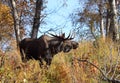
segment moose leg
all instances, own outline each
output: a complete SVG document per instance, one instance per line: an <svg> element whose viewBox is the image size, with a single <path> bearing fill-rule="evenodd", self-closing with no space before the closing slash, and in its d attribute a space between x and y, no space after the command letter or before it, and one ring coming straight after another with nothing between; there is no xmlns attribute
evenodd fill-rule
<svg viewBox="0 0 120 83"><path fill-rule="evenodd" d="M46 46L45 47L44 58L46 62L47 65L50 65L51 63L52 57L51 53L48 42L45 40L45 44Z"/></svg>
<svg viewBox="0 0 120 83"><path fill-rule="evenodd" d="M23 49L21 48L20 47L20 51L21 55L20 53L22 61L23 62L25 62L25 53Z"/></svg>
<svg viewBox="0 0 120 83"><path fill-rule="evenodd" d="M43 63L41 59L40 58L39 63L39 65L42 69Z"/></svg>
<svg viewBox="0 0 120 83"><path fill-rule="evenodd" d="M46 63L49 67L50 66L52 59L45 58Z"/></svg>
<svg viewBox="0 0 120 83"><path fill-rule="evenodd" d="M50 50L46 50L45 59L47 65L50 65L52 60L52 56Z"/></svg>

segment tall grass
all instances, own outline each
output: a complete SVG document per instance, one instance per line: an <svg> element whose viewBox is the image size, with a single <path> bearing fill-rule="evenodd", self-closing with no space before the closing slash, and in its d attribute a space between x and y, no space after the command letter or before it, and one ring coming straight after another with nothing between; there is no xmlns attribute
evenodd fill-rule
<svg viewBox="0 0 120 83"><path fill-rule="evenodd" d="M53 58L51 66L48 69L44 67L40 68L39 65L39 61L33 60L31 60L25 63L22 63L19 56L16 51L14 51L7 53L0 53L0 83L106 83L108 82L103 82L102 76L100 72L94 67L86 62L79 61L75 59L72 58L76 57L75 58L83 59L87 60L91 62L102 70L103 70L105 74L109 74L106 76L110 77L113 75L114 69L118 56L118 54L117 45L110 41L104 42L101 40L97 41L98 47L95 47L93 43L91 42L83 42L79 44L79 48L75 49L77 50L72 50L71 52L67 53L62 53L62 52L58 54ZM114 76L117 76L119 73L120 68L119 61L118 61L115 74Z"/></svg>

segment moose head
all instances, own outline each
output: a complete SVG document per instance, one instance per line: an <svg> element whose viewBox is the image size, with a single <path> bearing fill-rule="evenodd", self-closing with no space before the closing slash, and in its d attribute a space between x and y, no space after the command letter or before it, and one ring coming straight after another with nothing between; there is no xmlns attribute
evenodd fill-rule
<svg viewBox="0 0 120 83"><path fill-rule="evenodd" d="M78 47L78 43L74 41L72 41L73 37L71 37L69 33L68 37L65 38L65 34L64 33L58 36L58 35L49 34L52 36L47 35L43 35L37 39L27 38L23 39L20 43L19 46L20 44L20 49L21 55L23 62L26 58L28 60L34 58L32 59L39 60L40 62L41 65L42 63L42 59L46 61L47 65L50 65L53 57L54 57L54 55L58 53L63 51L64 52L68 52L72 49L76 49Z"/></svg>
<svg viewBox="0 0 120 83"><path fill-rule="evenodd" d="M70 34L69 34L67 38L65 38L65 33L63 33L63 34L59 36L51 34L49 35L53 35L51 36L58 38L58 42L61 42L61 45L60 43L58 47L57 45L57 50L61 50L59 52L63 51L64 52L68 52L72 49L76 49L78 47L78 43L74 41L71 40L75 38L71 36L74 36ZM53 41L52 41L53 43L55 42Z"/></svg>

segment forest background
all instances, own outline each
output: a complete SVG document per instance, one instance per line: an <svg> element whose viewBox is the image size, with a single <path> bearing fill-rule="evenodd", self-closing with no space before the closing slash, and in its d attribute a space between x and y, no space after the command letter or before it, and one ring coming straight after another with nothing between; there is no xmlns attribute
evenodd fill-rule
<svg viewBox="0 0 120 83"><path fill-rule="evenodd" d="M120 29L119 31L120 25L120 1L118 0L82 0L59 0L55 1L39 0L0 0L0 78L1 82L9 82L9 81L13 82L16 80L17 83L22 82L36 82L51 83L55 82L66 83L69 79L69 83L75 83L79 82L84 83L103 83L103 81L107 82L115 82L120 83L120 77L119 72L120 68L119 57L119 43ZM19 48L19 41L26 37L36 38L43 34L52 33L58 33L65 32L67 36L70 31L76 33L76 39L80 44L78 49L70 52L72 53L65 54L61 53L56 56L50 69L49 70L43 69L39 69L36 61L30 61L22 66L23 69L16 70L16 66L22 62L18 61L20 58L17 48ZM57 5L52 9L48 9L54 5L53 4ZM58 58L62 58L63 61L59 61ZM36 68L32 71L32 69L36 64ZM81 73L83 74L81 77ZM63 68L63 70L60 69ZM25 70L28 69L28 71Z"/></svg>

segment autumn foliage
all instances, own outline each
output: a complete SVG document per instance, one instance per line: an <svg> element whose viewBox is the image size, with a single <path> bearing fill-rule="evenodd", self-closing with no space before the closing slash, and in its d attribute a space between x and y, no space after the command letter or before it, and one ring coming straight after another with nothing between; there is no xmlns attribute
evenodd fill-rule
<svg viewBox="0 0 120 83"><path fill-rule="evenodd" d="M106 42L102 42L100 39L98 42L98 48L96 48L92 42L83 42L79 44L79 48L68 53L62 53L62 52L54 56L51 66L47 69L45 66L45 63L44 65L41 69L39 66L39 62L35 60L31 60L25 63L22 63L19 56L16 51L14 51L7 53L1 53L0 56L0 81L2 82L6 82L29 83L106 83L108 82L104 82L102 78L104 78L104 77L97 68L90 64L86 62L79 61L76 59L73 58L77 58L83 60L87 60L91 62L91 63L95 65L107 74L108 77L112 77L114 70L116 70L115 72L116 72L114 76L115 78L118 74L119 76L120 65L118 60L117 64L118 65L116 65L118 50L117 51L117 46L111 41ZM113 68L116 66L116 68L116 69ZM119 77L118 78L119 80Z"/></svg>
<svg viewBox="0 0 120 83"><path fill-rule="evenodd" d="M4 4L0 3L0 37L2 41L2 38L6 37L5 38L7 38L10 37L13 34L14 31L13 31L13 27L12 26L13 26L13 18L12 18L12 15L10 14L10 12L11 11L10 8L7 5L4 5ZM1 38L1 37L3 37Z"/></svg>

